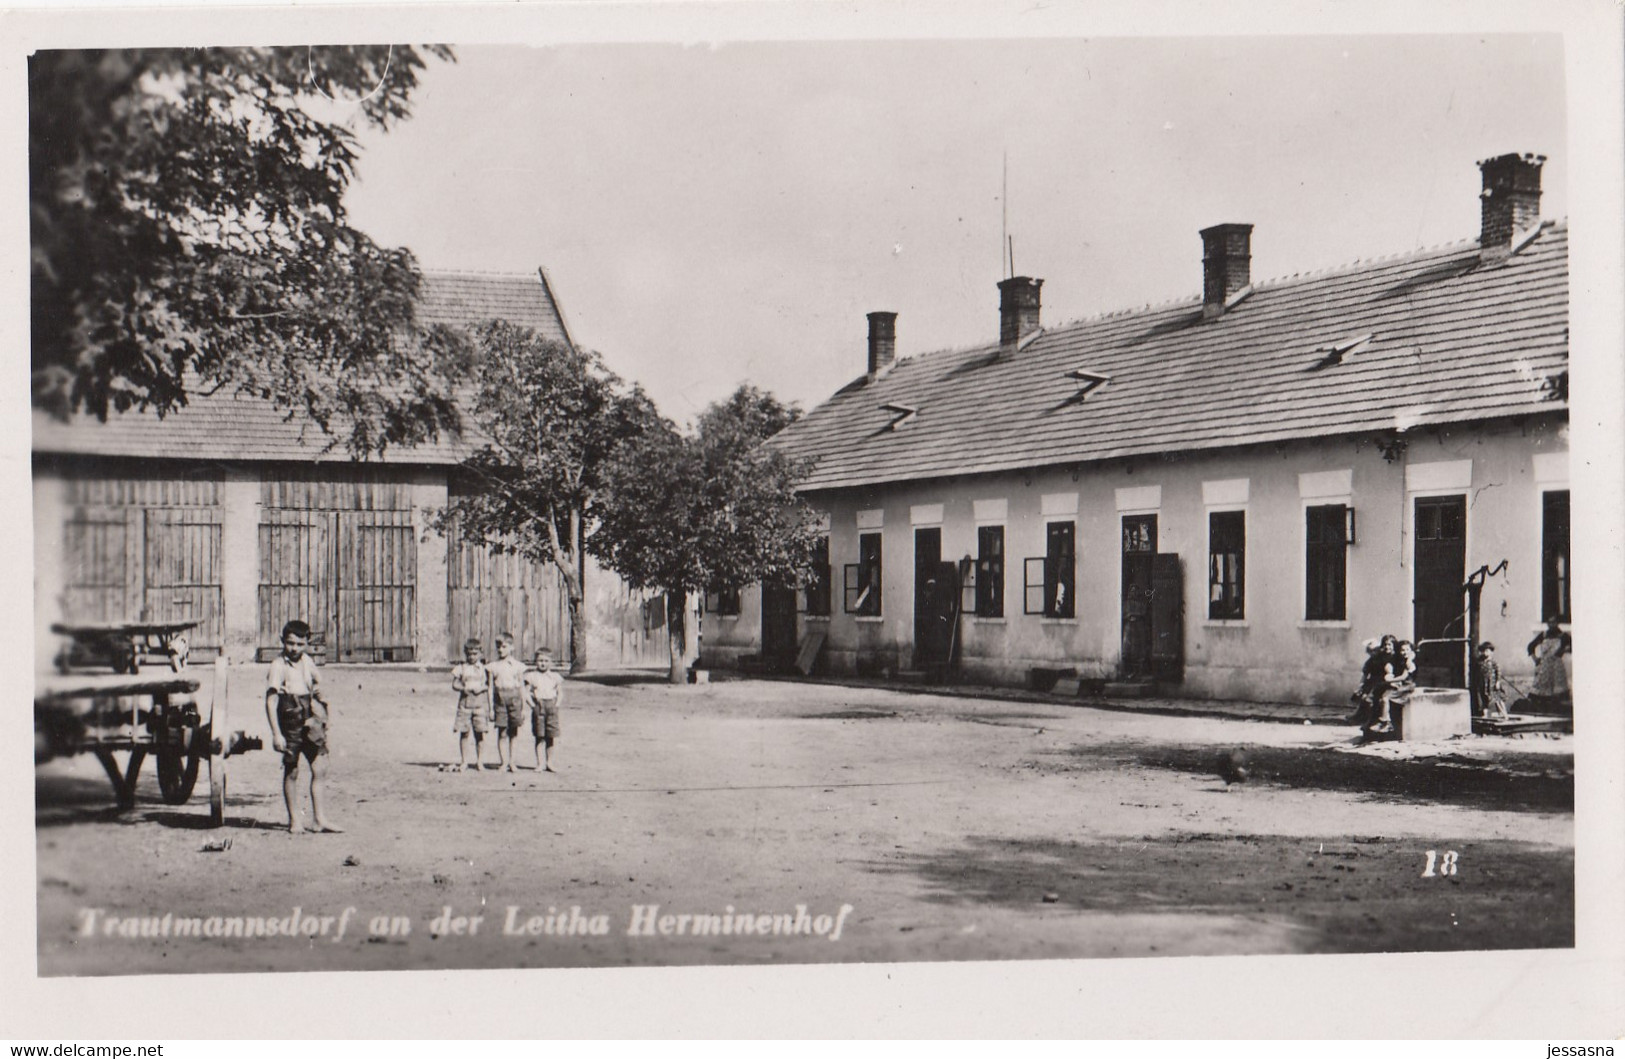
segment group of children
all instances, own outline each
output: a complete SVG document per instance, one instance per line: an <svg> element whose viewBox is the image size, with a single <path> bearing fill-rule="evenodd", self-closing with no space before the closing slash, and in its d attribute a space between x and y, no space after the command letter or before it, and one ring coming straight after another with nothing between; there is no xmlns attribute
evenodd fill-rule
<svg viewBox="0 0 1625 1059"><path fill-rule="evenodd" d="M553 669L552 653L545 647L536 651L534 668L528 668L513 655L513 638L505 633L496 639L497 660L488 664L483 661L483 645L477 638L466 641L463 661L452 668L452 686L459 696L453 728L459 735L459 762L453 769L461 772L466 766L466 744L471 733L475 743L475 768L483 771L482 738L489 729L497 732L498 767L514 772L513 742L529 711L539 770L553 771L554 748L560 733L559 711L563 690L563 676ZM290 833L306 831L299 813L297 784L301 757L309 763L312 832L339 833L342 829L323 818L321 796L328 752L327 735L332 714L322 691L319 672L308 652L312 632L307 623L296 619L283 626L282 653L270 663L264 705L273 748L283 760L283 791Z"/></svg>
<svg viewBox="0 0 1625 1059"><path fill-rule="evenodd" d="M1372 735L1381 735L1393 732L1392 708L1405 702L1415 687L1417 650L1412 642L1385 635L1365 642L1367 659L1363 667L1361 685L1352 697L1357 711L1348 719ZM1474 679L1478 708L1482 715L1505 719L1508 715L1503 682L1492 642L1480 642L1474 664Z"/></svg>
<svg viewBox="0 0 1625 1059"><path fill-rule="evenodd" d="M527 668L513 653L513 638L504 633L496 639L497 660L487 663L483 660L483 643L474 637L464 644L464 661L452 667L452 688L460 694L453 727L459 738L459 761L454 769L461 772L467 765L467 744L472 733L476 770L483 770L482 751L485 732L495 730L499 768L512 773L516 762L513 742L529 711L536 754L536 770L553 771L553 750L560 733L559 710L563 689L562 676L554 670L552 654L546 647L536 650L534 668Z"/></svg>
<svg viewBox="0 0 1625 1059"><path fill-rule="evenodd" d="M1391 634L1385 634L1379 639L1366 640L1364 647L1368 656L1362 670L1361 684L1352 697L1357 711L1348 719L1372 735L1381 735L1393 732L1392 707L1405 701L1415 686L1416 650L1412 642L1399 640Z"/></svg>

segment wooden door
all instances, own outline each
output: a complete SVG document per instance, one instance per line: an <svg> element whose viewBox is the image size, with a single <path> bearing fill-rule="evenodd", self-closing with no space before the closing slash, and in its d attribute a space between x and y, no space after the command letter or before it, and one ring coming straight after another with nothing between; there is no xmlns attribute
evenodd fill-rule
<svg viewBox="0 0 1625 1059"><path fill-rule="evenodd" d="M131 508L119 506L86 505L73 508L65 527L63 620L68 623L112 622L134 620L138 615L139 605L133 597L133 568L139 568L130 559L134 535L130 521Z"/></svg>
<svg viewBox="0 0 1625 1059"><path fill-rule="evenodd" d="M1122 517L1121 675L1134 678L1150 676L1153 664L1153 629L1151 603L1155 586L1154 575L1157 535L1157 515L1147 514Z"/></svg>
<svg viewBox="0 0 1625 1059"><path fill-rule="evenodd" d="M915 550L914 667L919 668L944 665L950 660L958 595L955 565L941 561L941 528L932 527L915 530Z"/></svg>
<svg viewBox="0 0 1625 1059"><path fill-rule="evenodd" d="M797 654L796 625L797 592L792 586L762 584L762 655L780 668L788 668Z"/></svg>
<svg viewBox="0 0 1625 1059"><path fill-rule="evenodd" d="M1416 498L1415 505L1415 555L1413 613L1413 637L1418 642L1417 683L1429 686L1466 687L1465 545L1466 496ZM1423 640L1458 641L1423 644Z"/></svg>
<svg viewBox="0 0 1625 1059"><path fill-rule="evenodd" d="M1172 553L1156 553L1152 558L1153 587L1151 596L1152 670L1157 679L1175 682L1181 681L1183 676L1183 634L1184 612L1182 568L1179 555Z"/></svg>
<svg viewBox="0 0 1625 1059"><path fill-rule="evenodd" d="M462 645L468 638L480 638L491 651L496 637L504 632L514 636L516 653L528 661L539 647L551 647L560 661L566 660L569 652L568 601L561 574L553 564L535 564L513 553L498 554L488 547L464 539L454 526L448 532L448 642L445 646L446 658L460 659ZM423 645L426 652L434 650L435 645Z"/></svg>
<svg viewBox="0 0 1625 1059"><path fill-rule="evenodd" d="M414 661L416 546L410 510L360 510L338 512L336 627L336 658L341 661Z"/></svg>
<svg viewBox="0 0 1625 1059"><path fill-rule="evenodd" d="M197 507L193 508L150 508L145 510L142 619L158 622L189 621L198 623L187 635L192 654L205 658L217 656L223 644L221 544L222 524L220 508Z"/></svg>
<svg viewBox="0 0 1625 1059"><path fill-rule="evenodd" d="M334 517L329 511L263 508L258 533L259 576L257 641L262 662L277 654L283 624L295 618L306 621L312 629L311 653L321 660L328 657L328 645L333 642L333 601Z"/></svg>

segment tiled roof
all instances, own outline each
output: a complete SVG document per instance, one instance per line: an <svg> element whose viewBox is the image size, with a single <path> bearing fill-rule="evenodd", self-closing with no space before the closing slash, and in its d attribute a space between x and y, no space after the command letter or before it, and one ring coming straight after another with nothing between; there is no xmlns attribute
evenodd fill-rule
<svg viewBox="0 0 1625 1059"><path fill-rule="evenodd" d="M1547 223L1533 240L1500 262L1481 264L1476 241L1262 283L1217 319L1203 320L1201 298L1069 323L1043 331L1014 353L1000 358L997 344L904 358L872 383L860 377L774 439L787 453L818 460L802 487L809 491L1373 431L1382 431L1560 410L1547 379L1568 369L1567 223ZM1067 374L1079 370L1111 379L1076 398L1086 383ZM887 404L918 409L892 431ZM1334 363L1331 351L1363 339Z"/></svg>
<svg viewBox="0 0 1625 1059"><path fill-rule="evenodd" d="M64 422L37 411L32 414L34 452L158 458L268 461L348 460L347 450L302 414L290 417L269 402L227 392L211 395L194 391L186 405L161 419L147 412L111 413L105 423L83 415ZM567 330L544 274L425 273L419 323L463 325L496 318L531 328L544 337L568 341ZM445 437L413 448L390 447L382 458L384 463L445 465L458 462L471 448L467 437Z"/></svg>
<svg viewBox="0 0 1625 1059"><path fill-rule="evenodd" d="M469 272L426 273L423 293L419 306L419 323L461 325L494 319L529 328L544 338L568 343L569 338L564 321L544 272L539 270L537 275L523 275Z"/></svg>

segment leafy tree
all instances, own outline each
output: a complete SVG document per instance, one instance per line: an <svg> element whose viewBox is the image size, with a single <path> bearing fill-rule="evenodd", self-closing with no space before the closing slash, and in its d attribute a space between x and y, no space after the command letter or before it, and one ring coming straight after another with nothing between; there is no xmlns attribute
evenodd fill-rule
<svg viewBox="0 0 1625 1059"><path fill-rule="evenodd" d="M333 48L248 48L37 52L29 58L32 393L35 404L62 416L81 409L104 419L110 410L150 409L161 415L185 404L189 392L224 388L272 400L291 414L307 414L359 456L434 436L457 422L443 361L457 353L458 337L447 329L418 327L414 307L421 277L409 251L384 248L348 225L343 200L357 160L355 135L338 121L355 113L381 128L403 119L427 57L451 60L449 48L378 47ZM315 117L323 108L342 112L337 121Z"/></svg>
<svg viewBox="0 0 1625 1059"><path fill-rule="evenodd" d="M637 587L667 591L672 682L682 682L691 654L685 617L690 596L714 586L801 581L809 571L819 531L814 513L794 492L807 467L763 442L799 417L799 410L753 387L743 386L729 398L706 409L692 432L682 434L667 422L623 448L607 467L599 497L598 526L589 543L605 565Z"/></svg>
<svg viewBox="0 0 1625 1059"><path fill-rule="evenodd" d="M494 320L474 329L472 370L478 380L472 415L481 445L460 467L472 489L450 503L437 522L443 533L455 533L500 552L516 553L534 563L555 565L567 587L572 670L585 668L587 627L581 569L585 533L598 514L598 495L603 468L621 447L658 426L653 404L637 386L627 392L597 354L538 336L533 330Z"/></svg>

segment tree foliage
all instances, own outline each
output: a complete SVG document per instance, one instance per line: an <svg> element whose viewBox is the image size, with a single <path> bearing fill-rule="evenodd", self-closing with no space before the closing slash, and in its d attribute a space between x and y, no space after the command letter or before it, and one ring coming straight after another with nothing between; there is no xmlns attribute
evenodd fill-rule
<svg viewBox="0 0 1625 1059"><path fill-rule="evenodd" d="M622 449L608 465L600 495L597 528L589 543L598 557L635 587L663 589L673 597L667 613L680 624L688 596L715 586L740 586L761 582L800 583L808 574L819 532L815 514L795 493L807 467L764 442L799 417L799 409L753 387L743 386L729 398L706 409L693 431L682 433L666 422ZM673 625L673 680L679 677L678 652L687 630Z"/></svg>
<svg viewBox="0 0 1625 1059"><path fill-rule="evenodd" d="M414 308L421 279L410 251L381 247L348 224L342 196L356 172L356 139L344 123L312 116L323 107L356 113L380 128L403 119L427 58L452 59L443 47L379 46L330 49L250 48L37 52L29 60L29 159L32 254L32 391L36 405L63 415L79 409L104 418L110 410L150 409L162 415L186 403L188 392L225 388L267 399L336 433L356 456L428 438L457 422L444 367L459 345L453 331L419 326Z"/></svg>
<svg viewBox="0 0 1625 1059"><path fill-rule="evenodd" d="M456 496L439 519L441 529L501 552L517 553L533 563L556 565L566 584L571 622L572 667L579 669L586 663L586 625L580 569L586 531L599 514L598 496L605 468L622 447L657 427L658 416L651 401L636 385L628 391L597 354L541 337L530 329L495 320L475 328L472 345L476 389L472 415L481 445L460 467L469 490Z"/></svg>

